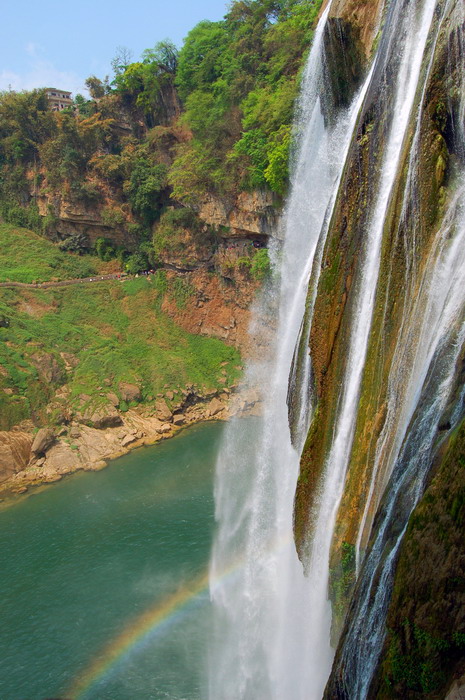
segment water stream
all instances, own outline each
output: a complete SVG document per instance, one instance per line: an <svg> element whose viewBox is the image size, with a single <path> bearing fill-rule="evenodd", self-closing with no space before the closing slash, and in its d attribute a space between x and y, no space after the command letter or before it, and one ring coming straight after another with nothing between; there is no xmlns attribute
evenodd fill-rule
<svg viewBox="0 0 465 700"><path fill-rule="evenodd" d="M257 306L257 316L275 305L276 337L267 356L249 364L246 379L250 385L264 387L264 410L252 440L234 422L227 430L217 466L215 497L218 528L211 561L210 586L215 625L210 660L209 700L318 700L323 694L335 653L330 644L331 609L328 599L329 555L351 452L377 288L383 235L405 148L413 142L405 198L411 198L415 179L417 133L425 90L438 32L438 0L393 0L387 4L384 32L364 84L349 110L323 117L322 106L328 85L323 80L325 60L323 35L330 4L320 20L306 69L298 115L299 149L282 225L283 249L275 252L276 280L267 290L267 302ZM379 503L386 488L377 536L363 567L362 536L368 537L372 524L367 507L362 515L357 547L357 561L360 578L352 627L346 632L342 656L346 682L342 691L351 700L365 698L383 640L384 620L396 553L410 513L421 494L435 441L438 419L451 395L457 357L464 340L464 246L463 189L461 183L434 241L423 277L409 280L418 297L406 303L405 336L400 337L394 368L402 366L402 348L409 341L410 371L400 398L396 393L401 382L393 369L390 393L396 418L390 422L391 464L380 473L381 486L375 489L376 467L368 495ZM309 356L296 366L296 346L305 347L310 323L303 322L306 301L310 317L319 275L321 255L357 117L375 93L383 127L371 185L359 267L354 285L347 356L332 439L317 494L305 576L293 543L293 500L299 468L299 457L311 416ZM298 399L291 411L293 433L291 438L286 404L289 375ZM395 401L402 402L403 411L396 410ZM399 523L395 524L396 513L403 513Z"/></svg>
<svg viewBox="0 0 465 700"><path fill-rule="evenodd" d="M210 588L215 620L210 662L210 700L304 699L321 697L334 654L329 643L330 610L327 601L320 607L320 587L315 588L313 579L305 577L293 541L293 505L299 467L299 458L308 425L308 415L302 400L302 415L296 419L297 430L291 442L287 408L288 382L294 350L301 330L309 281L317 248L321 248L330 218L356 118L368 85L368 78L350 108L325 119L322 110L322 98L325 89L323 35L330 3L318 25L306 68L296 126L300 139L293 172L291 193L282 222L283 245L274 251L276 276L256 314L260 316L273 298L277 330L267 356L249 364L245 381L252 386L265 387L263 412L253 436L245 436L239 422L234 422L227 428L217 467L215 497L218 526L210 567ZM309 359L301 376L300 396L308 396Z"/></svg>

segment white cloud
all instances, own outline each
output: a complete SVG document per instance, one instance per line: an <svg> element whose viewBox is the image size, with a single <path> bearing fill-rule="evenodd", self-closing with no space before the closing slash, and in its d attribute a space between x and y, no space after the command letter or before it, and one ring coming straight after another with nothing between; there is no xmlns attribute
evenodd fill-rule
<svg viewBox="0 0 465 700"><path fill-rule="evenodd" d="M16 91L29 90L36 88L53 87L70 91L75 95L78 93L86 93L84 81L81 77L74 73L69 71L63 70L56 66L49 60L43 56L43 50L41 46L33 42L29 42L24 48L29 57L27 68L21 73L6 69L0 70L0 90L6 90L11 89Z"/></svg>

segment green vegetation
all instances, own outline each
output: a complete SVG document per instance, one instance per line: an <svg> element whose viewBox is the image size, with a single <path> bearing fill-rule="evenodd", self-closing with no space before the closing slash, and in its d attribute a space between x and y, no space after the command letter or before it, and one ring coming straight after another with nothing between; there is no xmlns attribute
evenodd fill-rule
<svg viewBox="0 0 465 700"><path fill-rule="evenodd" d="M169 177L174 197L188 204L206 187L222 192L241 188L268 187L280 194L284 193L287 183L287 168L293 107L298 87L298 75L303 55L311 40L313 25L321 5L321 0L248 0L234 2L222 22L202 22L189 33L180 54L176 82L186 109L181 121L193 132L193 139L179 148Z"/></svg>
<svg viewBox="0 0 465 700"><path fill-rule="evenodd" d="M463 523L465 519L465 503L463 483L465 464L465 424L463 420L451 437L440 459L435 476L410 518L406 534L402 544L395 577L393 594L388 616L388 634L377 679L379 690L377 696L382 700L389 698L443 698L457 669L460 676L465 650L465 632L463 616L463 592L465 588L465 571L463 559Z"/></svg>
<svg viewBox="0 0 465 700"><path fill-rule="evenodd" d="M130 52L121 48L112 63L114 78L111 83L91 75L86 82L92 99L77 94L74 107L55 114L49 110L45 90L0 93L0 215L4 221L45 234L55 234L60 201L95 211L108 231L109 245L95 247L100 258L140 256L127 261L131 269L141 268L141 254L147 264L155 254L151 249L152 228L173 205L195 208L206 192L232 196L244 189L267 188L282 196L287 189L292 116L303 58L311 42L313 28L322 0L234 0L222 22L200 22L188 35L180 51L168 40L144 51L140 61L131 62ZM92 247L83 235L67 237L62 243L63 251L91 252ZM50 202L48 216L40 216L36 204L38 197ZM112 239L112 229L125 238L125 245L118 251ZM196 237L203 233L196 220L187 222ZM179 231L181 222L163 220ZM257 267L256 277L264 276Z"/></svg>
<svg viewBox="0 0 465 700"><path fill-rule="evenodd" d="M332 625L332 634L337 638L341 630L349 598L356 580L355 573L355 546L348 542L342 542L341 549L339 553L340 560L337 566L330 569L330 594L332 605L333 616Z"/></svg>
<svg viewBox="0 0 465 700"><path fill-rule="evenodd" d="M188 384L221 388L222 363L229 362L226 366L228 382L235 381L240 358L236 349L224 345L221 341L192 335L182 330L160 311L161 284L143 278L124 282L102 282L97 285L84 284L78 287L67 287L44 290L0 290L0 368L0 429L7 429L23 419L33 417L43 423L54 419L44 414L44 408L62 384L67 384L72 402L78 403L79 395L93 396L95 401L107 391L118 392L119 381L133 382L141 387L143 401L147 402L168 385L172 388L183 388ZM181 303L191 291L184 286L176 291ZM64 358L71 360L75 367L65 372Z"/></svg>
<svg viewBox="0 0 465 700"><path fill-rule="evenodd" d="M0 282L12 281L28 283L86 277L97 273L99 261L93 256L88 255L82 256L61 252L57 246L29 230L19 229L8 224L0 224Z"/></svg>

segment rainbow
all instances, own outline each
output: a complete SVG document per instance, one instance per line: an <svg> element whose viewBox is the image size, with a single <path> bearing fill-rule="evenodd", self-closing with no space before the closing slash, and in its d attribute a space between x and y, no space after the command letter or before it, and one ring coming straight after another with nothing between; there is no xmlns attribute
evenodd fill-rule
<svg viewBox="0 0 465 700"><path fill-rule="evenodd" d="M162 631L165 624L172 623L184 612L188 605L209 588L210 574L206 571L190 583L152 607L128 624L126 628L99 653L95 659L83 673L77 678L64 696L72 700L79 700L96 683L110 675L114 668L126 654L140 647L157 632ZM213 577L216 583L235 575L244 564L242 556L235 561L231 563L227 569ZM275 552L289 544L292 540L288 535L270 544L266 551Z"/></svg>
<svg viewBox="0 0 465 700"><path fill-rule="evenodd" d="M145 640L163 625L166 621L175 619L187 606L195 598L208 589L208 571L196 579L189 585L172 594L142 614L134 620L113 640L98 654L95 660L74 682L64 696L74 700L78 700L97 682L103 679L129 650L143 644Z"/></svg>

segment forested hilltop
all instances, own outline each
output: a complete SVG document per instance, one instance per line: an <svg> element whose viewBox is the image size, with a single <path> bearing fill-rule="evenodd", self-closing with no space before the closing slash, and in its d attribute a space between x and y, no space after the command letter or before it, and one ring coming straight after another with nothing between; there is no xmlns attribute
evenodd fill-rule
<svg viewBox="0 0 465 700"><path fill-rule="evenodd" d="M59 241L62 250L81 253L93 251L106 260L117 256L130 273L168 261L186 245L186 234L192 249L184 255L184 267L195 266L198 257L208 256L233 229L250 233L269 234L268 222L287 187L292 115L303 57L311 42L313 27L322 0L235 0L222 22L201 21L188 35L180 51L168 40L144 51L139 62L127 63L128 52L120 49L112 63L114 72L112 81L91 76L87 81L91 99L77 95L73 106L57 114L49 110L45 90L0 94L1 215L5 221L31 228ZM258 253L256 277L266 268L265 253ZM258 198L237 197L260 189ZM230 214L233 210L245 213L237 222Z"/></svg>

